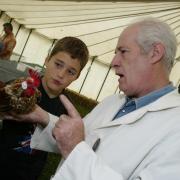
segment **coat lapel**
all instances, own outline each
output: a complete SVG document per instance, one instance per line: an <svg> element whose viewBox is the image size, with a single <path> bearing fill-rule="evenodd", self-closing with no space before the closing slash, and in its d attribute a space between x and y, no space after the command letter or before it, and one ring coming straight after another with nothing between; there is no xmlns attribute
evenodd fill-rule
<svg viewBox="0 0 180 180"><path fill-rule="evenodd" d="M156 101L150 104L132 112L125 115L117 119L112 121L112 120L115 115L119 110L121 108L125 101L125 97L123 100L123 103L120 104L120 106L117 106L116 101L113 111L112 108L108 110L108 111L104 113L109 117L107 121L104 121L104 123L100 125L97 129L101 128L105 128L122 125L125 124L129 124L134 123L139 120L148 112L150 112L162 110L176 107L180 106L180 97L176 90L160 98ZM112 113L111 111L112 109Z"/></svg>
<svg viewBox="0 0 180 180"><path fill-rule="evenodd" d="M147 108L141 108L141 109L134 111L119 118L116 118L118 119L112 121L112 120L108 122L103 124L99 127L98 126L98 130L100 128L105 128L114 126L118 126L120 125L133 123L142 117L148 110Z"/></svg>

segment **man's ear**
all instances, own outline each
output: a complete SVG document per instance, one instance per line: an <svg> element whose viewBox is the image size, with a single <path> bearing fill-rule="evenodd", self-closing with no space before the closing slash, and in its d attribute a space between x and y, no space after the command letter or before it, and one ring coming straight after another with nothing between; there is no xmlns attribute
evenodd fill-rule
<svg viewBox="0 0 180 180"><path fill-rule="evenodd" d="M163 56L164 56L165 52L164 46L160 43L156 43L152 45L154 46L153 47L151 53L151 61L152 63L156 63L162 60Z"/></svg>

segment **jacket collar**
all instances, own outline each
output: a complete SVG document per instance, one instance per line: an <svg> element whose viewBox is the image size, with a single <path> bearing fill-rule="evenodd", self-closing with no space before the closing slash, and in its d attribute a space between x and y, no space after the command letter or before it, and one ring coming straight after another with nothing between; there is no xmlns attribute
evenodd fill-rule
<svg viewBox="0 0 180 180"><path fill-rule="evenodd" d="M117 126L125 124L129 124L134 123L139 120L148 112L153 112L168 109L180 106L180 96L177 89L175 89L175 90L163 96L154 102L140 108L139 109L125 115L113 121L112 120L114 116L118 111L121 106L125 103L125 97L121 100L116 97L118 96L114 97L118 100L115 101L121 101L120 105L117 105L117 102L112 102L115 103L115 107L113 104L113 108L115 109L110 108L106 114L109 112L110 115L111 113L111 117L109 117L110 121L106 121L97 128L106 128L114 126ZM112 111L112 112L109 111L113 110Z"/></svg>

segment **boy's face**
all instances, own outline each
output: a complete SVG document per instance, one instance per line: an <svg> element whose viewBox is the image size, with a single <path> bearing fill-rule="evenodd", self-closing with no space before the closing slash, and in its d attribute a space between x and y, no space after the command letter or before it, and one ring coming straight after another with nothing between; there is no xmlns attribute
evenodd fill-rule
<svg viewBox="0 0 180 180"><path fill-rule="evenodd" d="M46 64L46 68L44 76L42 80L44 87L49 96L56 96L60 94L64 88L65 88L72 82L77 79L79 75L81 70L80 61L77 59L72 59L70 55L68 53L64 52L59 52L53 56L49 59L46 59L45 66Z"/></svg>

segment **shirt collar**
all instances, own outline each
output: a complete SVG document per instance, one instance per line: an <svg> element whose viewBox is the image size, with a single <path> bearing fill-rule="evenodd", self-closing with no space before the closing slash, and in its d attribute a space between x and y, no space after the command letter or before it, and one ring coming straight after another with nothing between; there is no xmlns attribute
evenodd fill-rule
<svg viewBox="0 0 180 180"><path fill-rule="evenodd" d="M136 108L137 109L150 103L156 100L162 96L174 90L176 88L171 84L168 85L158 90L152 92L142 97L133 99L128 97L126 99L126 103L127 101L126 106L128 106L134 104L135 104Z"/></svg>

